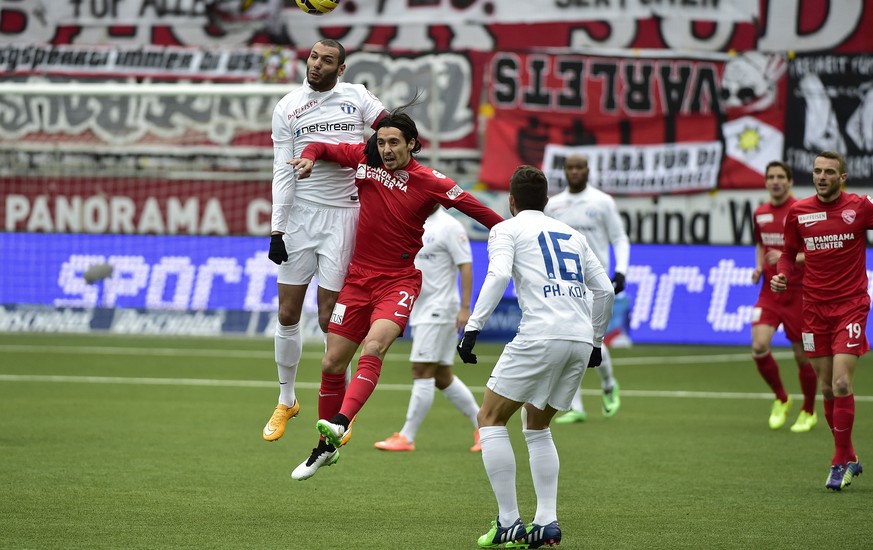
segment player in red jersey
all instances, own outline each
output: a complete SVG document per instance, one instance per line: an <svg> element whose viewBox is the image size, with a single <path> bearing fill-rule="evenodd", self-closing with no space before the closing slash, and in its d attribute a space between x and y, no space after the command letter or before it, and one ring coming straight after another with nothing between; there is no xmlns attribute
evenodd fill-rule
<svg viewBox="0 0 873 550"><path fill-rule="evenodd" d="M791 427L791 431L797 433L810 431L818 421L814 408L817 389L816 374L804 353L801 341L802 278L804 257L802 252L797 255L797 266L790 285L786 291L778 294L770 290L769 281L776 273L776 265L783 247L785 219L790 207L797 201L791 194L793 179L790 167L779 161L772 161L767 165L765 185L769 195L769 201L759 206L754 213L754 235L756 243L756 267L752 276L753 283L757 285L763 276L764 283L753 310L752 325L752 356L761 375L774 392L776 399L772 405L769 423L771 429L779 429L785 424L792 402L783 385L779 371L779 367L771 352L772 337L781 323L791 344L799 371L800 384L804 397L802 409L796 421Z"/></svg>
<svg viewBox="0 0 873 550"><path fill-rule="evenodd" d="M416 123L400 109L380 120L373 138L366 144L309 144L299 158L289 161L301 179L308 176L316 159L356 169L355 180L360 196L361 209L355 248L347 276L330 320L326 351L322 364L322 380L319 393L319 418L317 428L323 436L309 458L292 471L292 478L299 480L309 479L322 466L334 464L339 459L338 449L350 423L374 390L379 378L383 359L389 347L403 332L421 285L421 273L414 265L415 256L421 248L424 223L437 204L458 209L489 228L502 221L501 217L438 171L419 164L412 156L421 150ZM344 371L360 346L363 347L354 376L346 389Z"/></svg>
<svg viewBox="0 0 873 550"><path fill-rule="evenodd" d="M804 350L817 374L824 400L825 417L832 431L835 447L826 487L835 491L847 486L862 472L861 463L854 449L851 437L855 414L853 382L858 357L869 351L866 328L870 307L866 269L866 231L873 228L873 203L870 197L844 192L842 188L848 178L845 161L839 153L825 150L815 158L813 172L816 195L797 201L786 216L783 253L777 264L777 272L769 284L774 292L784 292L795 276L794 261L801 248L805 254L805 272L803 280L803 320L802 339Z"/></svg>

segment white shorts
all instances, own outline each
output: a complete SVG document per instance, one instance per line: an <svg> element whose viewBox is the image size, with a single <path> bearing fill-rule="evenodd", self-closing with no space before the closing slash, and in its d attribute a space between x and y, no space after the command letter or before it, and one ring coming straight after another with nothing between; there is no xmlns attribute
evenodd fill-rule
<svg viewBox="0 0 873 550"><path fill-rule="evenodd" d="M316 276L320 287L337 292L342 288L354 248L356 231L359 215L359 208L346 208L328 207L297 199L291 208L284 238L289 259L278 266L278 284L306 285Z"/></svg>
<svg viewBox="0 0 873 550"><path fill-rule="evenodd" d="M529 340L519 341L515 339L506 345L503 352L499 358L486 385L495 393L513 401L530 403L535 407L542 410L548 405L555 409L563 411L569 410L572 399L582 380L593 348L592 344L580 341L558 340Z"/></svg>
<svg viewBox="0 0 873 550"><path fill-rule="evenodd" d="M414 363L435 363L449 366L453 365L458 341L458 334L454 323L424 323L411 326L413 341L409 360Z"/></svg>

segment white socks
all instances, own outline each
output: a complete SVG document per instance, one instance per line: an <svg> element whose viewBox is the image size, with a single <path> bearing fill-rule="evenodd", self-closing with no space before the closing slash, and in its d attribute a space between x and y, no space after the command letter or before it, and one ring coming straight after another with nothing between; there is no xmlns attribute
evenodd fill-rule
<svg viewBox="0 0 873 550"><path fill-rule="evenodd" d="M601 386L603 391L611 390L615 384L615 378L614 380L611 358L608 348L604 345L601 349L602 359L601 365L595 369L599 374L601 378Z"/></svg>
<svg viewBox="0 0 873 550"><path fill-rule="evenodd" d="M516 463L507 428L503 426L479 427L480 439L482 447L482 460L498 504L498 519L501 526L508 526L513 524L520 516L518 509L516 489Z"/></svg>
<svg viewBox="0 0 873 550"><path fill-rule="evenodd" d="M446 398L463 414L468 417L475 428L478 428L477 416L479 407L470 389L456 375L450 384L442 391Z"/></svg>
<svg viewBox="0 0 873 550"><path fill-rule="evenodd" d="M601 379L601 387L604 392L611 389L615 386L611 357L608 349L605 345L601 347L602 360L601 365L593 370L597 371ZM576 391L571 402L571 409L584 414L584 407L582 401L581 385Z"/></svg>
<svg viewBox="0 0 873 550"><path fill-rule="evenodd" d="M413 442L420 427L433 404L435 391L435 383L433 378L426 378L422 379L414 379L406 417L406 421L400 432L409 442Z"/></svg>
<svg viewBox="0 0 873 550"><path fill-rule="evenodd" d="M537 499L537 509L533 522L539 525L545 525L557 520L557 513L556 508L558 484L559 462L558 453L553 441L550 429L540 430L523 430L528 449L532 479Z"/></svg>
<svg viewBox="0 0 873 550"><path fill-rule="evenodd" d="M571 402L571 410L578 411L576 412L584 413L584 407L582 401L581 384L576 390Z"/></svg>
<svg viewBox="0 0 873 550"><path fill-rule="evenodd" d="M498 518L501 526L509 526L520 517L517 504L516 483L516 463L507 428L503 426L488 426L479 428L481 438L483 463L498 504ZM528 449L532 479L537 499L537 509L533 522L542 526L557 520L557 498L559 463L558 454L552 438L551 432L548 428L544 430L523 430Z"/></svg>
<svg viewBox="0 0 873 550"><path fill-rule="evenodd" d="M277 365L280 392L278 403L289 406L293 405L296 399L294 388L297 370L302 354L303 343L299 325L283 326L277 320L274 343L275 360Z"/></svg>

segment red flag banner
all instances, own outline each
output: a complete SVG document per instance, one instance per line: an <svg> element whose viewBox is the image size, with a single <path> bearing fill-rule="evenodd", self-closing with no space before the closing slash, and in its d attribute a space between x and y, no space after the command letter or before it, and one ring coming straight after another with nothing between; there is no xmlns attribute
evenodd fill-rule
<svg viewBox="0 0 873 550"><path fill-rule="evenodd" d="M552 53L496 54L489 67L488 101L494 112L487 126L480 178L490 189L507 189L509 177L518 164L543 165L547 145L560 146L565 153L578 146L592 153L596 151L598 159L616 158L616 146L638 150L638 157L652 162L604 162L603 167L611 172L633 165L636 172L609 176L616 185L609 192L629 194L651 194L697 191L718 187L759 187L766 161L781 157L784 119L785 58L752 52L738 56L716 55L688 57L642 56L626 57ZM702 160L707 177L689 176L680 184L657 172L655 158L668 158L672 149L688 153L681 158ZM561 171L560 154L556 164L544 168ZM642 186L617 183L632 180L645 182ZM697 155L696 147L704 145L707 152Z"/></svg>

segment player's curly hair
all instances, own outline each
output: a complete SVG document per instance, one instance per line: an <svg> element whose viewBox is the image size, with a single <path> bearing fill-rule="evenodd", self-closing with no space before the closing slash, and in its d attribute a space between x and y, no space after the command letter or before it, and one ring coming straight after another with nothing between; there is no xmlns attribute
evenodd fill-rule
<svg viewBox="0 0 873 550"><path fill-rule="evenodd" d="M540 169L530 165L521 165L515 171L511 177L510 182L510 195L514 198L515 206L519 211L526 210L534 210L543 211L548 201L548 182L546 177Z"/></svg>

